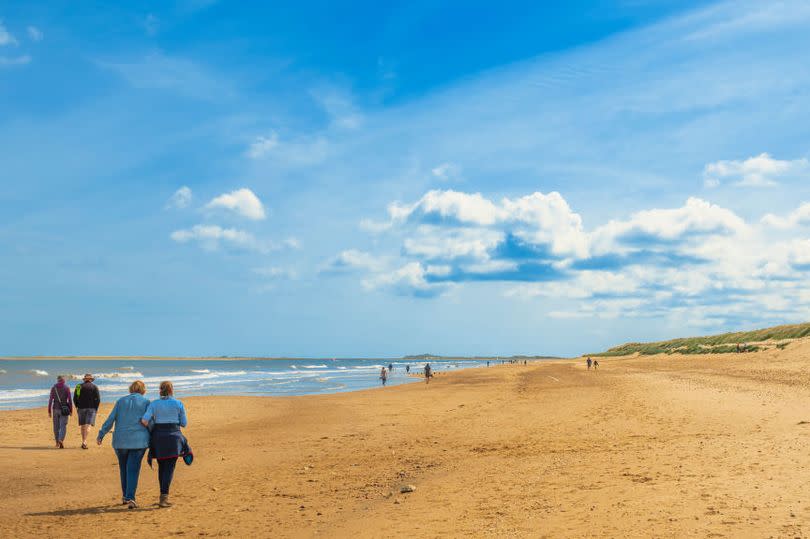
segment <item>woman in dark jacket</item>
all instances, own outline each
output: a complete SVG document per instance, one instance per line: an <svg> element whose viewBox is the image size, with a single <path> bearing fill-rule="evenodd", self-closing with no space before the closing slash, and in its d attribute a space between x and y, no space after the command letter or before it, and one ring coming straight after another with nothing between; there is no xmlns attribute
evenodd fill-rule
<svg viewBox="0 0 810 539"><path fill-rule="evenodd" d="M58 375L56 384L51 387L48 408L48 413L53 421L53 431L55 440L56 448L63 449L69 417L72 415L72 404L70 388L66 385L64 376Z"/></svg>
<svg viewBox="0 0 810 539"><path fill-rule="evenodd" d="M158 467L160 490L159 507L171 507L169 500L169 492L177 459L183 457L186 463L190 463L191 453L186 440L180 429L187 426L187 419L183 403L173 397L173 384L167 380L160 384L160 399L151 402L141 421L144 426L148 426L153 421L151 435L149 461L154 457L158 462Z"/></svg>

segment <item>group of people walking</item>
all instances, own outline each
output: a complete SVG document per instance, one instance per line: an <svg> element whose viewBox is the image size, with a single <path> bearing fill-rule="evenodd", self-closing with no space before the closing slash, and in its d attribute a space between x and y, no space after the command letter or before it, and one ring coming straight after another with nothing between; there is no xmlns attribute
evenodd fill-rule
<svg viewBox="0 0 810 539"><path fill-rule="evenodd" d="M393 364L389 364L387 370L384 365L381 369L379 377L383 387L387 384L388 379L392 372L394 367ZM426 384L428 384L433 376L432 368L428 362L424 368L424 373ZM406 370L406 374L410 374L410 365L406 365L405 372Z"/></svg>
<svg viewBox="0 0 810 539"><path fill-rule="evenodd" d="M169 381L161 382L159 389L159 399L151 401L145 397L146 389L144 382L138 380L129 385L129 394L117 400L109 415L99 430L96 442L101 446L104 438L113 428L112 446L118 459L122 494L121 502L130 509L137 509L136 494L142 461L145 455L151 468L152 460L157 460L160 495L158 506L170 508L169 493L177 461L181 457L187 465L192 463L193 454L181 429L187 426L188 422L183 402L174 398L173 384ZM56 448L63 449L69 419L75 409L82 436L82 449L87 449L87 439L101 401L99 389L93 382L95 377L86 373L81 384L77 385L72 396L64 376L59 376L51 389L47 412L52 418Z"/></svg>

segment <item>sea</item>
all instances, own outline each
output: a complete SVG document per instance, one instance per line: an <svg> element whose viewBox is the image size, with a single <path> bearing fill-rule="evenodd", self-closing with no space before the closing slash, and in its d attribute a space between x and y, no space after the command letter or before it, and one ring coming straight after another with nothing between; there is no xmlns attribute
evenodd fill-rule
<svg viewBox="0 0 810 539"><path fill-rule="evenodd" d="M129 383L141 379L147 386L147 397L156 399L159 383L165 380L173 381L176 396L238 395L249 396L286 396L345 392L381 386L379 377L381 368L392 363L393 369L388 378L388 386L419 382L418 378L406 374L406 366L410 366L411 374L421 374L426 361L417 361L382 359L279 359L267 360L249 359L227 360L192 359L177 360L169 359L153 360L118 358L116 359L0 360L0 410L31 408L47 405L50 388L58 375L64 375L71 387L81 382L84 373L93 373L103 401L109 402L127 394ZM464 359L431 359L430 363L435 373L485 366L486 360Z"/></svg>

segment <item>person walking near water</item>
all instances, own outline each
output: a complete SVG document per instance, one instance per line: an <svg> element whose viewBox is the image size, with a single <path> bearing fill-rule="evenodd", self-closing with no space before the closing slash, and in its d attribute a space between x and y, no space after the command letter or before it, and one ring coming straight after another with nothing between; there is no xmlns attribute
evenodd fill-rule
<svg viewBox="0 0 810 539"><path fill-rule="evenodd" d="M388 374L385 367L382 367L380 374L380 378L382 383L382 387L386 385L387 379Z"/></svg>
<svg viewBox="0 0 810 539"><path fill-rule="evenodd" d="M150 431L141 423L141 419L145 414L150 402L144 395L146 391L143 381L138 380L129 385L129 395L121 398L116 402L108 417L98 432L97 445L101 446L104 437L114 425L115 429L112 440L112 445L118 459L122 494L122 503L128 505L129 509L137 509L136 494L142 461L145 453L150 444Z"/></svg>
<svg viewBox="0 0 810 539"><path fill-rule="evenodd" d="M588 357L586 362L587 366L588 371L589 370L591 369L592 361L590 357Z"/></svg>
<svg viewBox="0 0 810 539"><path fill-rule="evenodd" d="M86 373L83 378L83 383L76 385L74 392L73 399L77 412L78 422L80 428L82 440L82 449L88 449L87 442L90 427L95 425L95 421L100 402L100 396L98 387L93 383L94 379L92 374Z"/></svg>
<svg viewBox="0 0 810 539"><path fill-rule="evenodd" d="M597 370L599 366L599 364L598 360L594 360L593 363L594 370Z"/></svg>
<svg viewBox="0 0 810 539"><path fill-rule="evenodd" d="M433 374L432 373L432 368L428 362L425 366L424 371L425 378L426 382L426 385L429 384L431 378Z"/></svg>
<svg viewBox="0 0 810 539"><path fill-rule="evenodd" d="M55 440L56 448L64 449L64 442L69 418L72 414L72 403L69 388L65 382L64 376L58 375L56 384L53 385L50 391L48 407L48 416L52 417L53 425L53 431Z"/></svg>
<svg viewBox="0 0 810 539"><path fill-rule="evenodd" d="M183 403L173 397L173 385L169 380L160 383L159 393L160 399L151 402L141 420L142 426L149 427L150 421L154 423L151 430L149 459L150 467L152 458L158 460L158 470L160 490L159 506L164 508L172 505L169 500L169 494L177 460L181 456L188 463L187 457L191 457L191 451L186 440L181 431L181 427L187 427L187 417Z"/></svg>

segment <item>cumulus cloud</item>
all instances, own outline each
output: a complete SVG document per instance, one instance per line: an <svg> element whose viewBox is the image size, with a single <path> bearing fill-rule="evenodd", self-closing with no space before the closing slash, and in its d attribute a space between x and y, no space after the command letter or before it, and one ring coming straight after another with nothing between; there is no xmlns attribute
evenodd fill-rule
<svg viewBox="0 0 810 539"><path fill-rule="evenodd" d="M426 270L419 262L411 262L390 272L379 273L368 278L363 281L363 286L369 289L387 289L398 295L426 298L434 297L440 295L449 289L451 285L447 283L428 282Z"/></svg>
<svg viewBox="0 0 810 539"><path fill-rule="evenodd" d="M569 301L584 301L584 306L557 312L561 316L613 316L632 305L645 305L655 313L693 303L708 304L721 295L738 294L744 297L773 297L766 280L778 274L782 278L803 267L796 248L777 251L758 230L732 211L699 198L690 198L680 207L647 209L586 230L582 219L559 193L537 193L511 198L492 199L481 194L450 191L430 191L412 203L394 203L388 206L389 219L385 224L386 238L398 240L398 252L343 251L329 266L361 273L363 286L371 290L386 290L418 297L434 297L466 282L520 283L504 292L510 297L530 299L538 297ZM706 312L707 322L720 315Z"/></svg>
<svg viewBox="0 0 810 539"><path fill-rule="evenodd" d="M172 232L170 236L172 240L179 243L198 242L205 250L217 250L223 245L227 245L250 250L262 250L261 246L254 236L248 232L239 229L231 228L224 228L217 225L206 225L198 224L189 229L183 229Z"/></svg>
<svg viewBox="0 0 810 539"><path fill-rule="evenodd" d="M187 186L182 186L170 197L166 204L166 208L184 209L190 205L193 197L192 190Z"/></svg>
<svg viewBox="0 0 810 539"><path fill-rule="evenodd" d="M592 247L598 253L615 252L622 247L644 247L656 244L668 244L685 241L696 236L721 235L730 235L744 230L746 226L744 221L731 211L698 198L689 198L683 207L671 209L655 209L638 212L629 219L622 221L616 220L596 229L591 237Z"/></svg>
<svg viewBox="0 0 810 539"><path fill-rule="evenodd" d="M250 189L245 188L241 188L234 191L220 195L211 200L205 207L207 210L225 210L230 211L248 219L255 220L262 220L266 218L266 213L263 205L261 201Z"/></svg>
<svg viewBox="0 0 810 539"><path fill-rule="evenodd" d="M273 132L268 136L259 136L255 138L253 142L251 142L247 151L247 155L252 159L260 159L268 154L277 147L279 142L277 133Z"/></svg>
<svg viewBox="0 0 810 539"><path fill-rule="evenodd" d="M762 219L762 223L768 226L772 227L785 229L797 226L810 224L810 203L806 202L801 204L798 208L786 216L782 217L771 213L765 215Z"/></svg>
<svg viewBox="0 0 810 539"><path fill-rule="evenodd" d="M722 160L707 164L704 168L704 184L708 187L715 187L726 181L732 182L735 186L746 187L772 187L778 185L777 179L810 171L810 162L805 158L793 160L777 160L767 153L762 153L744 160Z"/></svg>

